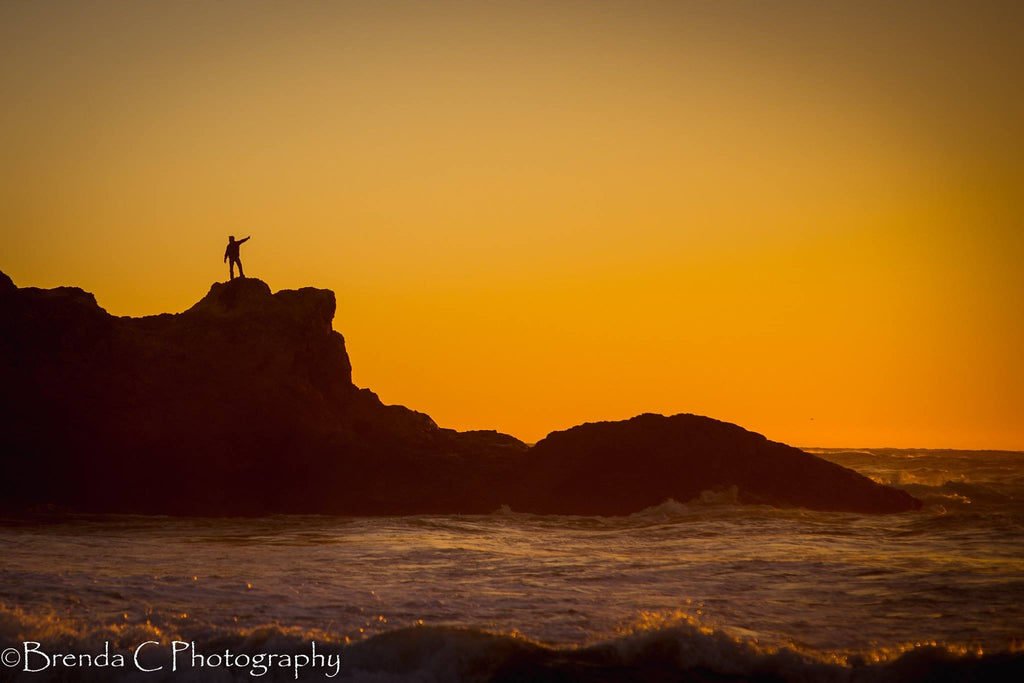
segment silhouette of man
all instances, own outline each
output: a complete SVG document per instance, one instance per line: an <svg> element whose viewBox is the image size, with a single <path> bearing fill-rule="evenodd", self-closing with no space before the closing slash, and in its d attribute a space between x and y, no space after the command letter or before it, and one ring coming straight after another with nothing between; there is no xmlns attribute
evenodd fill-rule
<svg viewBox="0 0 1024 683"><path fill-rule="evenodd" d="M229 263L230 279L234 279L234 267L237 263L240 278L245 278L239 254L240 245L249 240L250 236L237 241L234 236L229 236L229 241L225 252L224 261Z"/></svg>

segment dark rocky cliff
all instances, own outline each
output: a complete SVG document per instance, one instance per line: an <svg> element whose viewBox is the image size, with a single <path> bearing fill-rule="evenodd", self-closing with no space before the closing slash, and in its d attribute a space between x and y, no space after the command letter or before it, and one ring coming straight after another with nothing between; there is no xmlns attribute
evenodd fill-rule
<svg viewBox="0 0 1024 683"><path fill-rule="evenodd" d="M579 514L623 514L672 498L687 500L708 489L737 486L739 501L873 512L913 509L918 501L838 466L728 424L695 416L642 416L626 422L586 425L550 435L531 449L513 437L489 431L461 432L439 428L428 416L403 407L383 405L371 391L354 387L343 337L331 328L336 303L331 291L308 288L272 293L264 282L250 278L215 284L201 301L184 313L131 318L109 316L89 293L76 288L20 289L0 272L0 454L4 475L0 482L0 506L25 510L44 505L83 511L190 514L334 513L338 514L487 513L506 503L518 510Z"/></svg>

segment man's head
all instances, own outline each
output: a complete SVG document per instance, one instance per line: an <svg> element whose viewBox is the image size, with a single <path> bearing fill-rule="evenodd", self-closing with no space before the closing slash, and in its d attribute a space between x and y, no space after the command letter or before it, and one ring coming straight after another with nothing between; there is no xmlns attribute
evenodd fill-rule
<svg viewBox="0 0 1024 683"><path fill-rule="evenodd" d="M232 235L227 239L229 239L229 243L233 243L235 241L235 237Z"/></svg>

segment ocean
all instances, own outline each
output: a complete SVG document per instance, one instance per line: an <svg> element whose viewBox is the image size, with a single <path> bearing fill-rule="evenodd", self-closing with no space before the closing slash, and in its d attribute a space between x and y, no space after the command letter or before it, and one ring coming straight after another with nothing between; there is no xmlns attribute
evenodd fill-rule
<svg viewBox="0 0 1024 683"><path fill-rule="evenodd" d="M195 518L132 516L39 515L0 519L0 680L176 681L213 680L502 681L729 681L1024 680L1024 452L809 449L816 454L906 490L924 502L923 510L893 515L866 515L737 505L727 491L692 501L670 501L625 517L538 516L505 509L483 516Z"/></svg>

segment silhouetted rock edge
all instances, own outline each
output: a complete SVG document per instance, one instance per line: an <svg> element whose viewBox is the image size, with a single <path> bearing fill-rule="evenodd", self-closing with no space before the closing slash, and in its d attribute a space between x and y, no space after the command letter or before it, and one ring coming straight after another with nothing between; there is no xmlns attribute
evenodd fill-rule
<svg viewBox="0 0 1024 683"><path fill-rule="evenodd" d="M697 415L641 415L625 421L589 423L550 434L531 448L514 437L493 431L459 432L438 427L429 416L400 406L385 406L372 391L354 387L344 338L331 327L337 302L332 291L313 288L272 292L267 284L252 277L214 284L201 300L184 312L134 318L109 316L89 293L77 288L19 288L0 272L0 384L2 391L0 454L6 476L0 484L0 503L6 510L53 509L95 512L242 515L281 513L365 514L488 513L506 505L518 511L552 514L615 515L632 513L671 498L685 503L707 491L721 491L744 503L864 512L898 512L921 507L917 499L820 458L733 425Z"/></svg>

